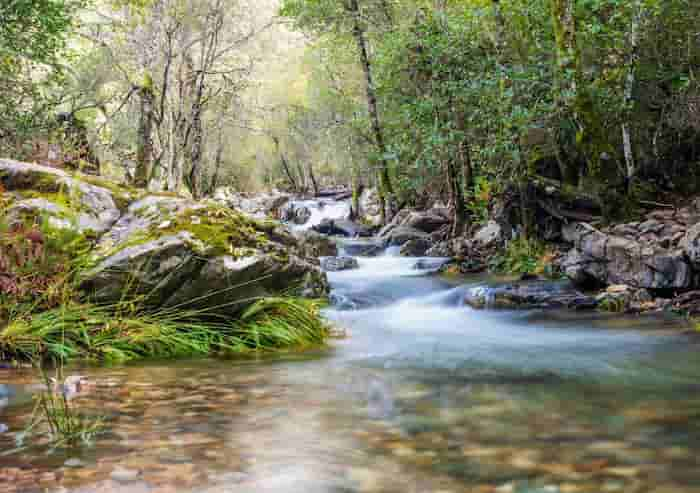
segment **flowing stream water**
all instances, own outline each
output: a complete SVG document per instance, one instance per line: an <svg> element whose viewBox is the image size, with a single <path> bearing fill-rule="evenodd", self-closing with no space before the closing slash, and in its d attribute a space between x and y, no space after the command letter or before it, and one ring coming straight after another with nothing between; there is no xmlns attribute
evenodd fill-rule
<svg viewBox="0 0 700 493"><path fill-rule="evenodd" d="M203 360L143 363L110 368L77 368L71 370L88 376L91 385L72 400L83 411L103 416L110 430L91 447L48 454L39 448L0 457L0 491L137 492L421 493L700 492L700 346L678 330L683 323L675 318L606 316L597 313L476 311L461 303L464 285L485 279L449 281L434 274L431 268L415 269L418 259L386 255L359 259L360 269L330 274L334 302L324 315L348 336L332 341L328 348L306 353L233 361ZM32 413L31 394L38 381L32 371L0 370L0 432L0 448L9 451Z"/></svg>

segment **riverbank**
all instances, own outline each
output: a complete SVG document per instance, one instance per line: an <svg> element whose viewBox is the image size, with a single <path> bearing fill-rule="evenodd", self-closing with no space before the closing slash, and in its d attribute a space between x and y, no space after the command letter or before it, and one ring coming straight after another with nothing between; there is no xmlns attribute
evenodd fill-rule
<svg viewBox="0 0 700 493"><path fill-rule="evenodd" d="M328 284L311 243L300 240L275 222L257 219L214 202L134 190L91 177L52 168L0 159L1 212L0 275L0 360L48 360L88 359L101 362L149 358L236 354L248 351L297 349L322 344L329 332L318 311L328 292Z"/></svg>

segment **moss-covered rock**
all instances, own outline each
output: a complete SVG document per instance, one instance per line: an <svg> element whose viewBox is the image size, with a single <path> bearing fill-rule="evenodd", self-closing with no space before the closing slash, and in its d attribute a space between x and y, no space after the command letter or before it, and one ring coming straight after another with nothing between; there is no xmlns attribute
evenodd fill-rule
<svg viewBox="0 0 700 493"><path fill-rule="evenodd" d="M26 220L32 217L47 217L58 226L66 228L74 228L86 234L101 235L110 229L121 215L110 190L85 182L62 170L4 159L0 159L0 184L5 191L13 193L16 199L9 209L12 215Z"/></svg>
<svg viewBox="0 0 700 493"><path fill-rule="evenodd" d="M259 298L292 291L309 296L323 296L327 294L327 283L324 275L314 261L305 256L302 247L290 233L279 225L268 221L261 221L213 202L197 202L177 197L148 196L131 204L127 211L99 243L97 250L97 267L87 276L85 285L99 302L115 303L125 294L145 298L149 304L173 309L194 310L203 314L232 316Z"/></svg>
<svg viewBox="0 0 700 493"><path fill-rule="evenodd" d="M153 194L110 183L95 177L89 177L52 168L8 160L0 160L0 181L5 222L27 223L48 220L50 227L75 231L96 242L92 257L93 268L83 276L83 287L92 299L106 304L135 300L152 306L180 310L194 310L203 314L232 316L260 297L294 292L308 296L326 296L328 289L326 278L306 243L297 239L279 223L257 219L213 201L198 202L170 194Z"/></svg>

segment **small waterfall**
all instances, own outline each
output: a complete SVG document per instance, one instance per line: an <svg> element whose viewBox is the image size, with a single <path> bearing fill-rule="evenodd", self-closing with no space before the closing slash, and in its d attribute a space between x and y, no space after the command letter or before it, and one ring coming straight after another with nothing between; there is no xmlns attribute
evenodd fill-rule
<svg viewBox="0 0 700 493"><path fill-rule="evenodd" d="M346 200L342 201L337 201L326 199L313 199L309 200L295 200L290 202L288 206L296 209L307 208L311 214L308 220L303 224L290 224L291 228L297 230L308 230L320 224L324 219L339 220L348 218L350 214L351 208L350 202Z"/></svg>

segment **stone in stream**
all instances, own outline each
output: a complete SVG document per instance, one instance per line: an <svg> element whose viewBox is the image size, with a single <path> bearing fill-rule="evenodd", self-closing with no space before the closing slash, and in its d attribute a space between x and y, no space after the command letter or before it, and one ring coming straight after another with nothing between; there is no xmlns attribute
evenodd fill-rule
<svg viewBox="0 0 700 493"><path fill-rule="evenodd" d="M325 218L317 225L312 228L314 230L322 234L333 236L333 235L349 237L349 238L362 237L369 237L372 233L371 229L367 227L349 220L339 219L333 219Z"/></svg>
<svg viewBox="0 0 700 493"><path fill-rule="evenodd" d="M449 218L442 214L440 209L432 209L427 211L411 212L401 225L413 228L420 231L428 233L432 233L438 230L445 225L449 223Z"/></svg>
<svg viewBox="0 0 700 493"><path fill-rule="evenodd" d="M502 228L496 221L491 220L483 227L478 230L474 235L473 240L478 246L485 247L489 247L500 243L504 240Z"/></svg>
<svg viewBox="0 0 700 493"><path fill-rule="evenodd" d="M421 241L427 243L431 241L430 235L417 229L406 226L398 226L386 232L384 235L379 235L379 238L384 241L387 246L402 246L410 240Z"/></svg>
<svg viewBox="0 0 700 493"><path fill-rule="evenodd" d="M595 299L578 291L571 282L534 281L508 284L497 286L477 286L467 289L464 298L465 303L474 308L522 309L545 308L561 308L584 309L594 308L597 303Z"/></svg>
<svg viewBox="0 0 700 493"><path fill-rule="evenodd" d="M142 473L138 470L132 469L128 469L121 467L117 467L111 472L110 477L112 480L123 483L128 482L132 482L138 480Z"/></svg>
<svg viewBox="0 0 700 493"><path fill-rule="evenodd" d="M355 269L359 268L359 264L356 258L350 257L344 256L346 257L326 257L321 259L321 268L327 271L333 272L338 271L348 270Z"/></svg>
<svg viewBox="0 0 700 493"><path fill-rule="evenodd" d="M426 252L432 247L432 242L429 240L421 238L417 238L409 240L402 245L399 253L403 256L413 257L417 257L426 255Z"/></svg>
<svg viewBox="0 0 700 493"><path fill-rule="evenodd" d="M415 270L420 270L437 271L441 269L452 261L451 259L447 258L424 258L419 260L411 267Z"/></svg>
<svg viewBox="0 0 700 493"><path fill-rule="evenodd" d="M317 257L328 257L337 256L338 252L338 248L335 242L331 239L313 230L309 229L305 230L294 231L293 234L298 243L300 249L306 257L312 258Z"/></svg>
<svg viewBox="0 0 700 493"><path fill-rule="evenodd" d="M312 216L312 212L308 206L295 203L296 202L289 201L280 210L280 220L298 225L303 225L307 223Z"/></svg>

